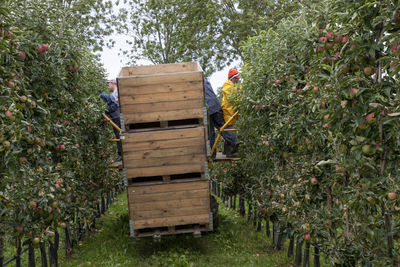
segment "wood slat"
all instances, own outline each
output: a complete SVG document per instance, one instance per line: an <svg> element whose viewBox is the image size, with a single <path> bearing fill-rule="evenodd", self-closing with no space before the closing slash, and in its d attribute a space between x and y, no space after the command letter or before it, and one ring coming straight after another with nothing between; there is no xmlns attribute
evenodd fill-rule
<svg viewBox="0 0 400 267"><path fill-rule="evenodd" d="M209 181L207 180L204 180L200 181L195 181L182 183L170 184L165 184L149 186L129 186L127 190L128 191L128 195L133 193L140 194L151 194L167 192L175 192L179 191L196 190L209 188ZM131 191L136 191L134 192Z"/></svg>
<svg viewBox="0 0 400 267"><path fill-rule="evenodd" d="M175 165L178 163L182 165L185 164L203 164L206 160L206 156L203 154L193 154L189 155L183 155L167 157L157 158L144 159L132 160L124 159L124 162L125 166L129 166L129 168L142 168L147 167L170 166Z"/></svg>
<svg viewBox="0 0 400 267"><path fill-rule="evenodd" d="M161 64L155 65L137 66L123 67L120 72L118 78L123 77L129 76L146 75L156 73L174 73L178 72L199 71L203 71L198 63L199 62L185 62L183 63Z"/></svg>
<svg viewBox="0 0 400 267"><path fill-rule="evenodd" d="M154 218L172 217L177 216L185 216L189 215L206 214L210 212L210 208L205 206L200 206L202 207L183 207L171 209L165 209L146 211L139 211L132 209L130 211L131 216L132 220L140 220Z"/></svg>
<svg viewBox="0 0 400 267"><path fill-rule="evenodd" d="M203 137L195 137L193 138L187 138L180 140L176 139L170 140L152 141L148 141L139 143L125 143L123 139L122 141L123 149L125 151L135 151L144 150L149 151L147 150L162 149L169 148L186 147L191 146L204 145L205 141Z"/></svg>
<svg viewBox="0 0 400 267"><path fill-rule="evenodd" d="M200 215L179 216L175 217L157 218L142 220L138 220L134 221L134 228L136 229L140 229L152 227L156 227L171 226L189 224L197 224L208 223L209 221L209 214L198 214Z"/></svg>
<svg viewBox="0 0 400 267"><path fill-rule="evenodd" d="M124 80L123 87L118 88L119 96L133 96L146 94L163 93L173 93L185 91L203 91L203 80L197 80L181 82L177 82L158 84L145 85L137 84L135 79L134 78L130 79Z"/></svg>
<svg viewBox="0 0 400 267"><path fill-rule="evenodd" d="M203 111L201 107L194 109L180 110L166 111L160 112L138 113L128 114L124 113L124 120L125 124L143 123L147 122L166 121L179 120L188 119L192 119L194 118L199 119L203 118Z"/></svg>
<svg viewBox="0 0 400 267"><path fill-rule="evenodd" d="M205 105L203 99L189 99L191 100L175 101L166 102L148 103L143 104L125 105L121 105L121 112L124 114L129 114L143 113L152 112L150 113L158 112L176 110L181 110L192 109L203 108Z"/></svg>
<svg viewBox="0 0 400 267"><path fill-rule="evenodd" d="M205 153L205 147L204 145L200 145L198 146L182 147L167 149L150 150L136 151L123 152L123 157L125 161L134 160L141 160L155 158L170 157L182 155L203 154Z"/></svg>
<svg viewBox="0 0 400 267"><path fill-rule="evenodd" d="M121 106L123 111L125 105L132 105L150 103L172 102L179 101L194 100L203 99L204 95L203 91L197 90L195 91L186 91L170 93L166 92L167 93L150 94L130 96L120 96L119 98L121 102Z"/></svg>
<svg viewBox="0 0 400 267"><path fill-rule="evenodd" d="M181 129L177 130L155 131L151 132L129 133L125 133L124 136L123 145L130 143L137 143L149 141L156 141L167 140L180 139L199 137L203 137L205 128L203 127L194 127L196 128Z"/></svg>
<svg viewBox="0 0 400 267"><path fill-rule="evenodd" d="M200 163L194 164L172 165L168 166L156 167L134 168L129 168L127 164L125 167L127 167L127 178L144 177L151 176L155 176L172 175L176 174L204 172L204 163L198 162Z"/></svg>
<svg viewBox="0 0 400 267"><path fill-rule="evenodd" d="M144 211L161 210L167 208L171 209L175 208L200 207L204 207L209 205L209 196L206 198L175 200L168 201L167 205L165 201L159 201L151 203L148 202L144 203L129 203L129 208L133 210L140 211Z"/></svg>
<svg viewBox="0 0 400 267"><path fill-rule="evenodd" d="M199 189L186 191L166 192L162 192L151 194L141 194L136 192L130 191L129 198L128 200L130 204L144 203L148 202L153 203L160 201L168 202L174 200L196 199L209 197L209 193L210 193L208 188L204 189ZM168 210L170 209L167 203L164 209Z"/></svg>
<svg viewBox="0 0 400 267"><path fill-rule="evenodd" d="M118 79L118 87L121 88L121 92L123 92L123 88L127 86L131 86L132 84L137 86L161 84L180 83L195 81L199 81L203 80L203 74L200 70L195 72L190 72L168 73L156 73L145 75L138 76L120 77Z"/></svg>

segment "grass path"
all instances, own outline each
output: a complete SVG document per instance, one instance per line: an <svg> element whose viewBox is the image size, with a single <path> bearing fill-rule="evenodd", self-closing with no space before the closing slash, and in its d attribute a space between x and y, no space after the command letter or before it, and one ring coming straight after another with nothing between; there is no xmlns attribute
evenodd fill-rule
<svg viewBox="0 0 400 267"><path fill-rule="evenodd" d="M76 247L72 260L63 259L59 266L102 266L106 267L123 266L211 266L238 266L242 267L253 266L289 266L290 260L286 256L286 251L274 252L270 247L271 240L263 233L256 233L255 229L247 224L245 218L241 218L237 213L220 205L219 215L220 225L216 232L205 235L197 239L190 235L164 236L159 243L153 242L152 238L137 239L129 237L129 229L126 194L121 194L99 222L99 229L89 235Z"/></svg>

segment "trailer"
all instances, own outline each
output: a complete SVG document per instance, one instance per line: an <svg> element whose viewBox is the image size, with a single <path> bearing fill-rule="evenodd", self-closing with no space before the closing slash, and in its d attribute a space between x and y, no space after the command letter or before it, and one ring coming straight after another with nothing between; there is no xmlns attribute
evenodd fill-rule
<svg viewBox="0 0 400 267"><path fill-rule="evenodd" d="M203 71L197 62L187 63L166 64L146 66L123 67L117 79L121 119L122 166L127 185L128 204L130 223L130 232L132 237L140 237L151 236L158 239L163 235L186 233L191 233L196 236L200 236L202 232L212 231L216 227L218 206L216 201L210 194L210 183L207 160L210 152L208 137L207 112L205 105L203 82Z"/></svg>

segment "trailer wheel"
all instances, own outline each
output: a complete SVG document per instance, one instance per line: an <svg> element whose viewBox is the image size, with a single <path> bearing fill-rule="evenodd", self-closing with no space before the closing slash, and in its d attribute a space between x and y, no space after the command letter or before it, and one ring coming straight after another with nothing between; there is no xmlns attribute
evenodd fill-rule
<svg viewBox="0 0 400 267"><path fill-rule="evenodd" d="M219 223L218 215L218 211L219 205L216 199L212 194L210 197L210 199L211 209L213 217L213 229L214 231L217 230Z"/></svg>

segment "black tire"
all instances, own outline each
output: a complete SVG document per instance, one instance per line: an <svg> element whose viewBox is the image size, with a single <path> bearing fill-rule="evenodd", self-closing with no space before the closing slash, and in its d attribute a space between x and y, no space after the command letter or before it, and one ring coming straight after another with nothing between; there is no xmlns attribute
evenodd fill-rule
<svg viewBox="0 0 400 267"><path fill-rule="evenodd" d="M212 194L210 197L210 206L213 217L213 229L214 231L217 230L219 223L218 215L218 211L219 205L216 199Z"/></svg>

